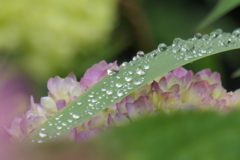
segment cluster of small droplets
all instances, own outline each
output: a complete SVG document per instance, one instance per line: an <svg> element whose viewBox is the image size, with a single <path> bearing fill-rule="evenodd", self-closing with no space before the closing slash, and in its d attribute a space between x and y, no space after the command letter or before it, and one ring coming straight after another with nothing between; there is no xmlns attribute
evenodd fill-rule
<svg viewBox="0 0 240 160"><path fill-rule="evenodd" d="M166 50L170 52L167 53L171 53L174 54L174 58L178 60L188 60L192 58L195 58L203 56L205 54L210 54L214 52L217 46L218 47L231 47L236 45L239 43L240 35L240 29L236 29L231 33L223 33L222 29L217 29L209 34L209 35L205 34L203 35L200 33L196 33L193 38L187 39L189 40L184 40L180 38L175 38L173 41L172 45L167 47L165 43L160 43L157 49L158 53ZM153 57L157 55L154 52L151 56Z"/></svg>

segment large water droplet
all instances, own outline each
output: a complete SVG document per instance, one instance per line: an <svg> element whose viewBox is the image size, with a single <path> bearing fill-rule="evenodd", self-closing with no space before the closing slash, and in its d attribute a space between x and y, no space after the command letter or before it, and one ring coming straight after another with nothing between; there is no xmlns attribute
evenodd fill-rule
<svg viewBox="0 0 240 160"><path fill-rule="evenodd" d="M217 29L213 31L210 33L210 35L211 37L216 38L221 35L223 31L221 29Z"/></svg>
<svg viewBox="0 0 240 160"><path fill-rule="evenodd" d="M124 67L128 65L128 63L126 62L124 62L120 65Z"/></svg>
<svg viewBox="0 0 240 160"><path fill-rule="evenodd" d="M144 65L144 69L148 70L149 68L150 70L150 66L148 65Z"/></svg>
<svg viewBox="0 0 240 160"><path fill-rule="evenodd" d="M42 138L48 137L47 136L47 134L42 132L39 132L39 136Z"/></svg>
<svg viewBox="0 0 240 160"><path fill-rule="evenodd" d="M88 112L89 115L93 115L93 113L92 112Z"/></svg>
<svg viewBox="0 0 240 160"><path fill-rule="evenodd" d="M91 98L95 96L91 94L87 96Z"/></svg>
<svg viewBox="0 0 240 160"><path fill-rule="evenodd" d="M57 126L57 129L60 130L62 129L62 126Z"/></svg>
<svg viewBox="0 0 240 160"><path fill-rule="evenodd" d="M73 114L72 117L75 119L79 119L81 117L77 114Z"/></svg>
<svg viewBox="0 0 240 160"><path fill-rule="evenodd" d="M173 44L171 45L176 46L178 45L181 40L182 42L182 39L180 38L176 38L173 40Z"/></svg>
<svg viewBox="0 0 240 160"><path fill-rule="evenodd" d="M189 50L193 49L194 46L193 43L194 42L188 41L182 46L187 50L185 51L189 51Z"/></svg>
<svg viewBox="0 0 240 160"><path fill-rule="evenodd" d="M140 58L136 56L135 56L131 59L134 61Z"/></svg>
<svg viewBox="0 0 240 160"><path fill-rule="evenodd" d="M128 82L132 81L132 77L125 77L125 80Z"/></svg>
<svg viewBox="0 0 240 160"><path fill-rule="evenodd" d="M107 89L106 94L110 95L114 92L112 90L108 90Z"/></svg>
<svg viewBox="0 0 240 160"><path fill-rule="evenodd" d="M137 54L138 59L139 58L144 56L144 52L142 51L138 51Z"/></svg>
<svg viewBox="0 0 240 160"><path fill-rule="evenodd" d="M119 70L119 68L117 66L113 65L112 66L111 65L107 71L108 76L109 75L113 75L117 73Z"/></svg>
<svg viewBox="0 0 240 160"><path fill-rule="evenodd" d="M77 103L77 105L81 106L79 105L83 104L79 101Z"/></svg>
<svg viewBox="0 0 240 160"><path fill-rule="evenodd" d="M106 88L101 88L102 91L106 91Z"/></svg>
<svg viewBox="0 0 240 160"><path fill-rule="evenodd" d="M240 36L240 28L236 29L235 29L232 34L233 36L238 37Z"/></svg>
<svg viewBox="0 0 240 160"><path fill-rule="evenodd" d="M97 102L97 99L92 99L92 102L95 103Z"/></svg>
<svg viewBox="0 0 240 160"><path fill-rule="evenodd" d="M182 49L178 46L176 46L172 47L173 54L174 53L176 53L180 51Z"/></svg>
<svg viewBox="0 0 240 160"><path fill-rule="evenodd" d="M91 103L87 104L91 107L95 106Z"/></svg>
<svg viewBox="0 0 240 160"><path fill-rule="evenodd" d="M167 45L164 43L160 43L158 46L158 50L161 51L163 51L167 49Z"/></svg>
<svg viewBox="0 0 240 160"><path fill-rule="evenodd" d="M198 39L202 38L202 34L200 33L196 33L194 36L194 38Z"/></svg>
<svg viewBox="0 0 240 160"><path fill-rule="evenodd" d="M142 69L138 68L136 72L138 75L145 75L145 73Z"/></svg>
<svg viewBox="0 0 240 160"><path fill-rule="evenodd" d="M118 97L124 96L123 95L123 93L119 90L117 93Z"/></svg>
<svg viewBox="0 0 240 160"><path fill-rule="evenodd" d="M121 88L122 86L122 84L120 83L116 83L116 87L118 88Z"/></svg>
<svg viewBox="0 0 240 160"><path fill-rule="evenodd" d="M143 81L141 80L137 80L133 82L135 83L133 84L137 85L141 85Z"/></svg>

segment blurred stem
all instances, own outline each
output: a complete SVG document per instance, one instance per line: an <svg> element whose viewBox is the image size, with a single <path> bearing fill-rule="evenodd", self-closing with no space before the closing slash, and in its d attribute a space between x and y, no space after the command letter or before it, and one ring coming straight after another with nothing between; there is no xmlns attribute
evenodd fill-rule
<svg viewBox="0 0 240 160"><path fill-rule="evenodd" d="M156 47L156 45L153 40L153 38L148 22L147 18L142 7L142 4L140 0L120 0L120 9L121 9L123 14L128 21L132 29L133 34L136 39L135 40L140 49L141 49L146 52L148 52L152 50L152 49Z"/></svg>

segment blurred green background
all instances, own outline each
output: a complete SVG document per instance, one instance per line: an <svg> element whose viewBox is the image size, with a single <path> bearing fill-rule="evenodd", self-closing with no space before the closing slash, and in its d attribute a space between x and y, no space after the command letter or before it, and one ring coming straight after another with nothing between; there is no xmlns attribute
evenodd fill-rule
<svg viewBox="0 0 240 160"><path fill-rule="evenodd" d="M67 1L61 0L1 0L0 5L0 66L8 64L12 66L18 74L23 75L29 79L32 92L37 102L41 96L47 95L46 83L49 78L58 75L62 77L67 76L70 72L74 72L78 78L82 77L84 71L92 65L102 60L109 62L117 60L119 64L124 61L128 61L137 51L141 50L147 53L156 48L158 44L163 42L170 45L175 37L179 37L186 39L192 37L195 32L208 33L214 29L221 28L226 32L230 32L239 26L239 16L240 8L237 7L207 27L201 30L195 30L201 21L206 18L217 3L217 0L142 0L95 0L91 1L85 0L71 0ZM224 87L231 91L240 88L239 78L232 79L231 74L239 68L239 54L234 53L240 51L233 51L206 58L188 65L185 67L196 72L205 68L210 68L221 73Z"/></svg>

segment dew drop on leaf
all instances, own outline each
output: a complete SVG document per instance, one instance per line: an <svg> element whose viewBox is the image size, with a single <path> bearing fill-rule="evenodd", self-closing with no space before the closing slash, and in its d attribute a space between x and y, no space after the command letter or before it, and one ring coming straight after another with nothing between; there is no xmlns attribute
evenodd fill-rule
<svg viewBox="0 0 240 160"><path fill-rule="evenodd" d="M73 114L72 117L75 119L79 119L81 117L77 114Z"/></svg>
<svg viewBox="0 0 240 160"><path fill-rule="evenodd" d="M161 51L165 51L167 49L167 45L164 43L160 43L158 46L158 50Z"/></svg>
<svg viewBox="0 0 240 160"><path fill-rule="evenodd" d="M132 78L130 77L125 77L125 80L128 82L132 81Z"/></svg>
<svg viewBox="0 0 240 160"><path fill-rule="evenodd" d="M39 134L40 137L43 138L47 137L47 134L40 131Z"/></svg>

